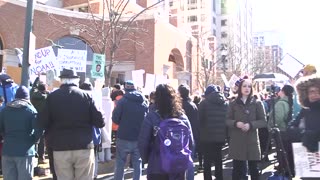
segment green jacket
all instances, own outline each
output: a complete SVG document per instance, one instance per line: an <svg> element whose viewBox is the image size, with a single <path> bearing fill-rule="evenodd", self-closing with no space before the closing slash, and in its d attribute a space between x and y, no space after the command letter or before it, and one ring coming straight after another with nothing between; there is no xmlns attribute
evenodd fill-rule
<svg viewBox="0 0 320 180"><path fill-rule="evenodd" d="M288 97L283 97L276 102L275 107L275 112L273 109L270 113L270 116L269 127L272 127L273 125L273 110L275 113L275 121L276 127L278 127L280 131L286 131L288 122L287 123L288 119L289 107Z"/></svg>

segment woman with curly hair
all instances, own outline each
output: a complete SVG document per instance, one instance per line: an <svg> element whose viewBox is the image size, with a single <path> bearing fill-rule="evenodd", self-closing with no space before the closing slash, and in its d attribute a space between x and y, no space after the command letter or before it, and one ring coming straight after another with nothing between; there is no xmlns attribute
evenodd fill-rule
<svg viewBox="0 0 320 180"><path fill-rule="evenodd" d="M303 78L298 81L296 87L298 94L299 98L299 102L303 108L305 108L306 112L305 113L305 131L302 138L303 144L309 151L313 152L318 151L318 141L320 141L320 119L319 121L320 113L320 77L316 76L310 76Z"/></svg>
<svg viewBox="0 0 320 180"><path fill-rule="evenodd" d="M179 96L171 86L165 84L161 84L157 86L155 94L155 111L150 111L143 122L139 138L139 143L140 153L142 158L144 162L148 162L147 175L147 179L156 180L181 180L185 179L185 172L177 173L173 174L169 174L164 171L161 165L160 150L159 145L157 145L156 137L154 135L154 131L155 127L159 126L160 122L166 119L171 118L176 118L182 121L189 129L191 133L189 137L189 143L192 147L193 143L193 137L190 123L182 108L182 104L181 99Z"/></svg>

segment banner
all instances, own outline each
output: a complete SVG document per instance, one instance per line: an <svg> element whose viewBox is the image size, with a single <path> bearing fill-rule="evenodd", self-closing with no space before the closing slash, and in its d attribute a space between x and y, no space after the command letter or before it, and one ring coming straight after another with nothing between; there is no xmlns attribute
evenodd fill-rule
<svg viewBox="0 0 320 180"><path fill-rule="evenodd" d="M105 60L105 55L101 54L98 54L94 53L93 56L92 66L91 73L91 77L94 78L104 78Z"/></svg>
<svg viewBox="0 0 320 180"><path fill-rule="evenodd" d="M319 151L314 153L308 152L306 148L301 144L303 143L292 143L294 158L295 168L296 176L303 177L315 178L319 179L320 175L320 153Z"/></svg>
<svg viewBox="0 0 320 180"><path fill-rule="evenodd" d="M149 94L153 91L155 90L155 75L153 74L146 73L146 78L145 87L145 91Z"/></svg>
<svg viewBox="0 0 320 180"><path fill-rule="evenodd" d="M51 46L35 50L35 62L34 64L30 66L30 76L36 76L40 73L45 73L50 70L54 70L54 69L58 68L58 64L53 50Z"/></svg>
<svg viewBox="0 0 320 180"><path fill-rule="evenodd" d="M77 72L86 72L87 50L82 50L64 49L58 49L58 59L60 70L62 71L63 68L73 69Z"/></svg>

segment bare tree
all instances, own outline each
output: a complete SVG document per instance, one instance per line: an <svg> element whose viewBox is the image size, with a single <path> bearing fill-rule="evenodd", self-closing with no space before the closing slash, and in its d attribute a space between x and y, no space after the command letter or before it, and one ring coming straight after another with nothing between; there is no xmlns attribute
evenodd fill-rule
<svg viewBox="0 0 320 180"><path fill-rule="evenodd" d="M116 58L116 54L119 49L124 41L131 42L143 46L134 36L134 32L138 30L143 32L147 32L147 29L141 28L140 24L144 22L137 20L142 15L147 11L155 7L165 0L161 0L143 9L138 12L134 12L129 9L129 4L130 0L102 0L102 13L98 14L95 13L95 7L91 0L87 0L88 6L89 15L88 17L89 23L84 24L83 22L72 20L68 22L64 22L60 21L60 23L65 28L69 28L71 27L80 31L84 33L89 36L92 41L95 43L90 45L98 49L99 53L104 54L106 58L105 75L105 85L109 86L111 82L111 78L112 72L114 66L117 62ZM51 17L55 22L59 21L58 18Z"/></svg>
<svg viewBox="0 0 320 180"><path fill-rule="evenodd" d="M272 71L272 61L268 61L266 58L265 54L265 50L261 47L255 47L254 52L253 63L252 61L251 72L254 74L258 74L270 72Z"/></svg>

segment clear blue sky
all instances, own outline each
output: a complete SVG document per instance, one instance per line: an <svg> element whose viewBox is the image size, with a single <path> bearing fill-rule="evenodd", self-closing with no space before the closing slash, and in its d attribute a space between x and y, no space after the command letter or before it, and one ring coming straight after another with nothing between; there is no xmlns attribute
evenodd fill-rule
<svg viewBox="0 0 320 180"><path fill-rule="evenodd" d="M284 34L284 49L285 53L289 53L305 64L310 63L320 66L320 19L320 0L252 0L253 4L253 31L276 30Z"/></svg>

